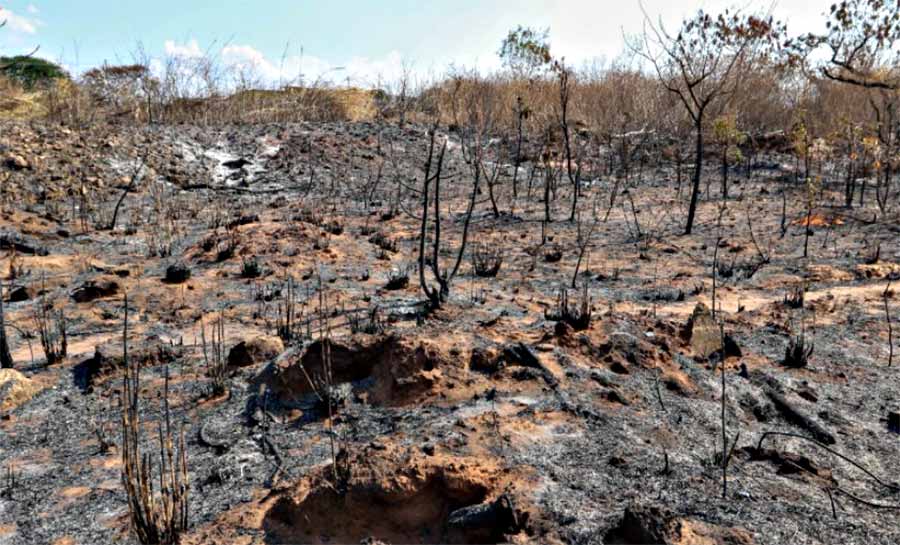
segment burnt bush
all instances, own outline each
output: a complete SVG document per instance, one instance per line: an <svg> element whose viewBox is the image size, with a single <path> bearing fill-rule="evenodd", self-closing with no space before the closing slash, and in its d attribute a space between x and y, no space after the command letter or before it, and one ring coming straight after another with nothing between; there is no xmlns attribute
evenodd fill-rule
<svg viewBox="0 0 900 545"><path fill-rule="evenodd" d="M474 272L476 276L486 278L492 278L497 276L502 265L504 257L502 248L491 248L481 244L477 244L473 247L472 258Z"/></svg>

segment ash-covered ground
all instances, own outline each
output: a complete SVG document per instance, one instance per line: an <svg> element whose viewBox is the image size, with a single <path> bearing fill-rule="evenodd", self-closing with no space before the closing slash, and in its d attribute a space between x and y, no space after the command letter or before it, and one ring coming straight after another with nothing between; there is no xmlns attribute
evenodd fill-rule
<svg viewBox="0 0 900 545"><path fill-rule="evenodd" d="M0 137L0 257L6 329L16 370L0 370L0 544L134 542L122 474L121 429L125 295L129 308L128 351L139 366L143 451L158 458L158 427L166 391L173 424L185 437L190 482L188 543L676 543L898 543L900 510L898 365L889 368L889 314L900 315L890 282L900 275L899 217L872 207L843 208L840 181L825 186L811 211L790 160L772 153L733 170L729 198L722 203L716 166L710 165L694 234L682 235L689 190L671 165L652 155L629 180L616 182L600 155L584 170L577 221L569 221L572 189L561 168L534 151L519 169L515 196L512 165L498 162L494 215L486 184L475 197L467 247L443 307L430 312L418 281L422 190L429 144L426 127L336 123L236 127L72 128L5 123ZM474 172L458 135L447 131L441 203L443 245L436 259L448 271L456 263ZM66 326L66 356L49 365L37 331L43 315ZM215 328L221 328L226 374L223 392L217 392L208 367ZM495 277L476 274L482 259L500 261ZM330 372L323 366L323 346L329 346ZM546 193L553 221L544 223Z"/></svg>

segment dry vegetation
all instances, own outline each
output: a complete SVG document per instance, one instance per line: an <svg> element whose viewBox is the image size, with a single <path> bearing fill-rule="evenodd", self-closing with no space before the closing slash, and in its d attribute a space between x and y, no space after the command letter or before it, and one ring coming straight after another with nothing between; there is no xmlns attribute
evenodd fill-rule
<svg viewBox="0 0 900 545"><path fill-rule="evenodd" d="M673 32L651 24L614 63L575 68L553 55L544 33L523 27L511 32L501 47L505 70L489 75L459 69L434 82L415 82L410 73L383 89L363 91L298 80L265 89L251 71L229 72L212 58L170 59L155 73L141 53L130 66L105 66L31 90L7 80L0 85L0 517L0 543L629 543L703 544L899 542L900 487L895 479L900 413L896 374L897 288L900 275L900 57L900 14L888 0L852 0L834 6L827 35L792 37L780 22L744 14L696 15Z"/></svg>

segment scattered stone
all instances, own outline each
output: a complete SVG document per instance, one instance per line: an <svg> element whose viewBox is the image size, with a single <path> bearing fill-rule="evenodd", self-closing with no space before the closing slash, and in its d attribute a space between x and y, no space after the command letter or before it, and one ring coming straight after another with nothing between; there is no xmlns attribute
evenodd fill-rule
<svg viewBox="0 0 900 545"><path fill-rule="evenodd" d="M591 379L603 386L608 387L614 387L619 385L618 379L613 375L607 371L603 370L596 369L592 370L590 375Z"/></svg>

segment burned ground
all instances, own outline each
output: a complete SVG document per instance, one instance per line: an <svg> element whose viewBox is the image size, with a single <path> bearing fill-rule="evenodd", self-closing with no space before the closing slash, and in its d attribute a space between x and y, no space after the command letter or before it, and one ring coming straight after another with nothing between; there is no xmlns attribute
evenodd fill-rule
<svg viewBox="0 0 900 545"><path fill-rule="evenodd" d="M418 282L419 188L428 144L426 127L336 123L213 128L4 125L0 149L23 160L4 161L0 245L7 328L16 372L0 374L1 544L131 542L127 500L121 484L120 430L124 294L129 295L129 354L141 367L146 450L153 453L166 373L173 421L185 432L190 480L190 529L184 543L388 542L743 543L896 543L900 537L894 514L900 501L896 470L898 437L889 422L900 408L884 313L885 288L900 272L900 233L896 215L829 205L843 196L828 186L810 223L810 257L801 258L807 213L789 160L774 154L733 173L733 188L721 218L718 194L704 196L694 234L681 236L687 193L677 189L671 164L651 162L605 215L613 181L602 169L584 174L582 202L600 212L590 246L571 290L578 254L578 222L568 222L569 186L559 182L552 223L545 223L540 178L529 181L527 162L516 199L506 183L496 188L503 211L496 217L479 194L469 236L482 248L502 249L502 265L495 277L479 275L468 253L443 308L429 312ZM466 207L468 166L455 133L447 133L443 260L451 261ZM34 325L41 306L64 313L68 357L48 366ZM224 393L215 393L207 366L211 327L221 322L227 367ZM804 365L786 365L786 350L802 334L814 348ZM722 495L722 381L725 377L728 487ZM591 319L563 321L558 303L565 287L569 305ZM781 191L786 191L786 232L780 233ZM321 395L330 380L331 404ZM321 356L328 345L331 373Z"/></svg>

